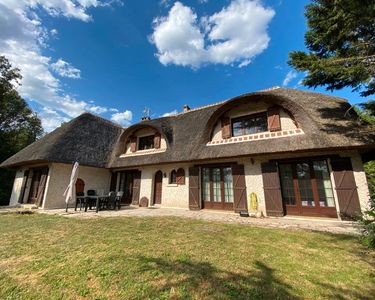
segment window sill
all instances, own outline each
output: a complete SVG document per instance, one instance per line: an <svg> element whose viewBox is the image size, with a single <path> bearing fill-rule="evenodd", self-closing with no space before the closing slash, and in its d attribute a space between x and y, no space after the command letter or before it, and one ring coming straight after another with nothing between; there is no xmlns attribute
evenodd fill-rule
<svg viewBox="0 0 375 300"><path fill-rule="evenodd" d="M119 156L121 158L135 156L149 155L154 154L162 153L166 151L166 149L150 149L148 150L138 150L135 152L133 152L122 154Z"/></svg>

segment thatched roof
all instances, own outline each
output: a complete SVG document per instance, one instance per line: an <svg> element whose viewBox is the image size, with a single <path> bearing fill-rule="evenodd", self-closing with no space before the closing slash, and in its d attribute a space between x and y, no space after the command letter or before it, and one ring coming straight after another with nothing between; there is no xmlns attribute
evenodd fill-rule
<svg viewBox="0 0 375 300"><path fill-rule="evenodd" d="M88 113L84 113L76 118L62 125L58 128L37 141L28 146L3 162L0 167L14 167L26 164L50 162L72 163L77 161L82 165L100 167L106 167L112 152L123 129L119 126L107 120Z"/></svg>
<svg viewBox="0 0 375 300"><path fill-rule="evenodd" d="M93 115L86 113L59 128L2 163L0 167L10 167L38 161L49 161L71 163L76 160L85 165L113 168L135 167L145 165L176 162L195 161L220 158L229 158L235 156L247 156L304 151L315 151L345 149L362 149L367 152L375 148L375 127L360 122L348 103L343 99L322 94L291 89L278 88L243 95L215 104L195 109L172 116L141 122L127 128L123 129L108 121ZM272 139L211 146L207 146L214 125L223 113L242 103L252 102L261 101L273 104L278 104L291 113L305 134ZM125 143L133 132L147 125L159 131L167 141L168 149L164 152L148 155L120 157L125 147Z"/></svg>
<svg viewBox="0 0 375 300"><path fill-rule="evenodd" d="M212 105L196 109L173 116L156 119L139 123L130 127L123 133L110 165L113 168L129 167L172 162L194 161L223 158L229 158L235 156L261 155L275 153L306 151L362 148L375 149L375 127L360 122L346 100L318 93L289 89L278 88L269 90L246 94ZM261 101L279 105L291 113L305 134L274 139L211 146L207 146L214 125L223 113L242 103L246 103L250 101ZM118 156L124 148L124 143L133 131L143 126L151 126L159 130L167 140L168 148L166 152L150 155L119 157Z"/></svg>

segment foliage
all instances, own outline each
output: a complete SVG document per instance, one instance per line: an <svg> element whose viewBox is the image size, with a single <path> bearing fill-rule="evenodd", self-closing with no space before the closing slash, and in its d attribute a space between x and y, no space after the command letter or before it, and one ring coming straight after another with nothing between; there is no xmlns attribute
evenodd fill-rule
<svg viewBox="0 0 375 300"><path fill-rule="evenodd" d="M374 203L372 203L372 207L367 211L365 213L362 217L360 221L363 227L363 230L361 239L364 245L368 247L369 248L375 249L375 208Z"/></svg>
<svg viewBox="0 0 375 300"><path fill-rule="evenodd" d="M42 134L42 128L40 119L37 116L28 106L26 102L21 98L15 88L21 78L20 71L12 66L4 56L0 56L0 163L34 141ZM14 178L14 170L8 170L0 169L0 205L7 205L9 200Z"/></svg>
<svg viewBox="0 0 375 300"><path fill-rule="evenodd" d="M9 214L0 216L0 241L0 299L206 299L372 299L375 285L374 269L375 253L368 252L353 236L303 231L263 228L172 217L135 217L80 219L38 214L28 215Z"/></svg>
<svg viewBox="0 0 375 300"><path fill-rule="evenodd" d="M351 87L355 90L361 90L361 96L367 96L375 93L375 21L375 2L371 0L314 0L311 4L307 5L305 13L309 29L305 35L305 45L311 52L296 51L289 54L290 59L288 63L299 71L307 73L302 83L310 87L325 86L330 90L340 89L344 87Z"/></svg>

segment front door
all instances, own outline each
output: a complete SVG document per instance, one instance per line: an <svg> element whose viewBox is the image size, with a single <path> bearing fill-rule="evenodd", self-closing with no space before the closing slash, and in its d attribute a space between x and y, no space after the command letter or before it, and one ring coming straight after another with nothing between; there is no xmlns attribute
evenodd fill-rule
<svg viewBox="0 0 375 300"><path fill-rule="evenodd" d="M323 216L326 217L337 217L332 187L329 174L328 166L326 160L313 160L309 161L299 161L288 163L279 163L279 169L280 177L283 201L284 208L287 215Z"/></svg>
<svg viewBox="0 0 375 300"><path fill-rule="evenodd" d="M134 171L127 171L125 172L121 172L120 177L120 182L119 191L123 191L123 195L121 199L121 204L128 205L132 204L133 191Z"/></svg>
<svg viewBox="0 0 375 300"><path fill-rule="evenodd" d="M162 185L163 175L161 171L157 171L155 175L154 186L154 199L153 203L156 204L161 204L162 198Z"/></svg>
<svg viewBox="0 0 375 300"><path fill-rule="evenodd" d="M202 167L202 191L203 207L209 209L234 210L233 201L233 186L232 171L231 167Z"/></svg>

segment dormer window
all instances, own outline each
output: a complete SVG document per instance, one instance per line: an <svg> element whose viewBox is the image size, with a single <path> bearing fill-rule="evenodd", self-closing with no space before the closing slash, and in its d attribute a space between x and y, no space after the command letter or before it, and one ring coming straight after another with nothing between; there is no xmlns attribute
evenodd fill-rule
<svg viewBox="0 0 375 300"><path fill-rule="evenodd" d="M154 143L154 139L155 135L151 135L147 136L139 137L138 150L143 150L154 149L155 147Z"/></svg>
<svg viewBox="0 0 375 300"><path fill-rule="evenodd" d="M252 134L262 132L264 132L268 130L267 114L268 113L265 112L261 113L253 114L237 118L232 119L232 135L233 137Z"/></svg>

